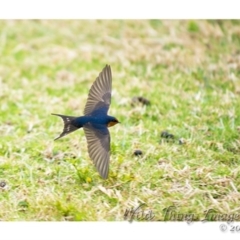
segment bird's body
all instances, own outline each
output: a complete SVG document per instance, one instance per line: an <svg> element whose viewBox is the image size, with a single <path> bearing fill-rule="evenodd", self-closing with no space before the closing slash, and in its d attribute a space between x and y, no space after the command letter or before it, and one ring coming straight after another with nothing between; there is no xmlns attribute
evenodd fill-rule
<svg viewBox="0 0 240 240"><path fill-rule="evenodd" d="M93 84L90 90L87 102L85 108L84 112L84 116L77 117L58 114L52 114L62 118L64 123L64 127L63 131L60 136L55 139L56 140L80 128L83 128L87 139L88 145L88 150L90 157L93 161L97 169L101 176L105 179L108 177L110 154L110 136L108 128L120 122L116 118L108 115L107 114L111 101L111 93L112 81L111 68L107 65L99 75Z"/></svg>
<svg viewBox="0 0 240 240"><path fill-rule="evenodd" d="M106 127L109 127L109 123L110 125L116 119L113 117L108 115L104 116L98 115L100 116L81 116L74 119L72 123L75 126L79 128L84 127L82 126L89 122L91 122L90 123L102 125Z"/></svg>
<svg viewBox="0 0 240 240"><path fill-rule="evenodd" d="M90 123L95 124L102 125L106 127L110 127L111 123L113 122L115 118L111 116L105 115L107 116L100 116L102 115L94 116L80 116L78 117L68 116L57 114L52 114L54 115L62 117L65 117L69 119L72 118L71 123L71 125L77 128L82 128L85 124ZM66 133L67 135L67 132Z"/></svg>

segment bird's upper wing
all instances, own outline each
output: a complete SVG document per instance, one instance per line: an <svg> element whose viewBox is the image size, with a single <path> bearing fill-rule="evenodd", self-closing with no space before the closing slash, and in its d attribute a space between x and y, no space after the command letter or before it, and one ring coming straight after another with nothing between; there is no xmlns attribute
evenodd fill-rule
<svg viewBox="0 0 240 240"><path fill-rule="evenodd" d="M111 68L108 64L105 67L96 79L91 88L89 92L88 98L85 107L84 111L84 115L91 115L101 113L107 114L111 101L112 78Z"/></svg>
<svg viewBox="0 0 240 240"><path fill-rule="evenodd" d="M101 176L105 179L108 177L109 166L110 156L110 137L109 130L104 126L97 124L86 123L83 128L87 139L87 142L89 155Z"/></svg>

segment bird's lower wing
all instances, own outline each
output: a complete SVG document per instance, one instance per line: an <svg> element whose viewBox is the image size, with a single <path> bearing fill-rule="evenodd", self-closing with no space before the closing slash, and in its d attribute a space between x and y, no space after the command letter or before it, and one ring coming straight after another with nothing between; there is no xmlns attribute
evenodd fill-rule
<svg viewBox="0 0 240 240"><path fill-rule="evenodd" d="M105 179L108 177L109 166L110 156L110 136L109 131L107 128L97 124L93 124L87 123L89 124L85 124L83 128L87 139L88 149L89 155L90 157L93 161L100 175Z"/></svg>

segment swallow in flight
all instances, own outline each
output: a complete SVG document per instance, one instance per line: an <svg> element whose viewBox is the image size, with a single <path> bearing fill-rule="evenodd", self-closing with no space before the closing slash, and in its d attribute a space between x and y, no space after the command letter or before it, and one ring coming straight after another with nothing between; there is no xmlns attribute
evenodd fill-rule
<svg viewBox="0 0 240 240"><path fill-rule="evenodd" d="M88 150L89 155L102 178L105 179L108 177L110 157L110 136L108 128L120 122L116 118L107 114L111 103L112 78L111 67L108 65L106 65L93 84L90 89L86 105L84 111L84 116L77 117L71 116L67 116L59 114L51 114L61 117L64 123L63 132L55 140L61 138L74 131L78 129L83 128L87 140Z"/></svg>

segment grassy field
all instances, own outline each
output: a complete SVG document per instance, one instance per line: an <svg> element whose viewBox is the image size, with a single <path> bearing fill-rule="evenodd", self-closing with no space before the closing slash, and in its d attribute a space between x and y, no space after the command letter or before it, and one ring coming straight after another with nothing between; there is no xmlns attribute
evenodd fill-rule
<svg viewBox="0 0 240 240"><path fill-rule="evenodd" d="M175 214L194 214L194 220L202 220L209 209L213 209L217 214L239 214L240 188L240 80L240 21L168 21L162 20L134 21L33 21L0 21L0 211L0 220L7 221L37 220L42 221L106 221L123 220L127 211L144 204L142 218L134 216L134 220L146 220L146 214L151 212L154 220L185 220ZM115 116L121 123L111 128L111 161L109 178L105 180L101 179L88 155L86 140L82 130L73 133L55 142L52 140L62 132L62 120L50 114L57 113L76 116L82 115L90 86L106 64L111 65L113 77L112 103L109 114ZM140 102L132 102L132 97L144 97L150 101L150 105L145 105ZM166 215L165 209L171 206L175 207L174 213ZM161 137L162 131L168 131L174 138ZM133 156L137 148L144 153L140 156Z"/></svg>

